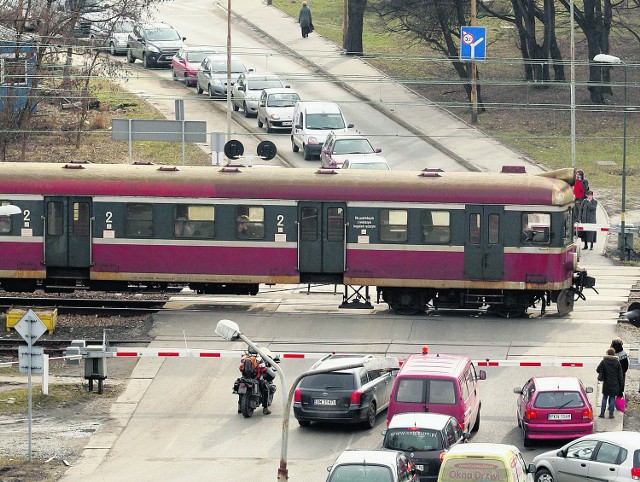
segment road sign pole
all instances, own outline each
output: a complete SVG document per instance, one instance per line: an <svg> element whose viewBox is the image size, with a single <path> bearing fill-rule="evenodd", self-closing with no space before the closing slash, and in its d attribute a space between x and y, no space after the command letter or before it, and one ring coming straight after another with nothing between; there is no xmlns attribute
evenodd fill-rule
<svg viewBox="0 0 640 482"><path fill-rule="evenodd" d="M28 356L27 354L28 362L28 458L29 462L32 462L32 367L31 363L32 345L32 339L33 323L29 321L28 326L28 337L27 341L28 347Z"/></svg>
<svg viewBox="0 0 640 482"><path fill-rule="evenodd" d="M472 107L471 124L477 124L477 97L476 74L476 63L473 57L475 57L474 53L475 45L472 45L472 52L471 75L471 95ZM476 0L470 0L471 20L471 26L474 27L476 26Z"/></svg>

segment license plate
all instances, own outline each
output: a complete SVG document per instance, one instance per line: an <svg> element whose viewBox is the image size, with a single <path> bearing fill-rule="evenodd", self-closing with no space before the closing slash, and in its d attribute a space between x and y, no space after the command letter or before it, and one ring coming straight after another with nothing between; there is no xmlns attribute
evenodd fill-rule
<svg viewBox="0 0 640 482"><path fill-rule="evenodd" d="M282 125L287 127L291 127L292 126L292 122L282 122Z"/></svg>
<svg viewBox="0 0 640 482"><path fill-rule="evenodd" d="M337 405L337 400L333 399L314 399L314 405L324 405L333 406Z"/></svg>
<svg viewBox="0 0 640 482"><path fill-rule="evenodd" d="M549 414L548 417L549 420L571 420L571 414Z"/></svg>
<svg viewBox="0 0 640 482"><path fill-rule="evenodd" d="M418 470L420 472L424 472L424 465L422 464L416 464L415 466L416 470Z"/></svg>
<svg viewBox="0 0 640 482"><path fill-rule="evenodd" d="M247 388L246 385L242 384L241 384L238 389L238 393L241 394L245 394L247 392Z"/></svg>

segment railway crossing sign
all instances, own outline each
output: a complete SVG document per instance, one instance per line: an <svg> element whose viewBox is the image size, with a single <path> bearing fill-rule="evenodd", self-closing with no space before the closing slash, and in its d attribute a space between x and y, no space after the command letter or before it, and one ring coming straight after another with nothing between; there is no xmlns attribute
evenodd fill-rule
<svg viewBox="0 0 640 482"><path fill-rule="evenodd" d="M460 56L461 60L485 60L486 56L486 27L462 26L461 29L461 41Z"/></svg>
<svg viewBox="0 0 640 482"><path fill-rule="evenodd" d="M44 350L42 346L35 347L21 346L18 348L19 360L19 371L22 373L28 373L31 367L31 374L44 374Z"/></svg>
<svg viewBox="0 0 640 482"><path fill-rule="evenodd" d="M29 309L14 326L15 330L19 333L29 346L36 342L48 329L44 323L40 319L33 310Z"/></svg>

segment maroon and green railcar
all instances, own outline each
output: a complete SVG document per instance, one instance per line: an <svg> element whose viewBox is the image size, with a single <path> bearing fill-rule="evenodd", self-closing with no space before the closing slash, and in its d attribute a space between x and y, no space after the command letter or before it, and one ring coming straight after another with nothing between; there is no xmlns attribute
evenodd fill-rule
<svg viewBox="0 0 640 482"><path fill-rule="evenodd" d="M594 280L577 266L577 253L572 226L572 169L543 174L379 171L212 167L163 167L155 165L0 163L0 204L18 206L20 214L0 216L0 285L5 291L60 290L78 288L97 290L121 290L137 287L162 288L170 284L184 284L201 293L257 294L260 284L325 283L376 287L379 296L394 310L405 313L440 307L478 308L485 306L502 314L522 314L531 306L556 303L559 312L569 312L585 287L593 287Z"/></svg>

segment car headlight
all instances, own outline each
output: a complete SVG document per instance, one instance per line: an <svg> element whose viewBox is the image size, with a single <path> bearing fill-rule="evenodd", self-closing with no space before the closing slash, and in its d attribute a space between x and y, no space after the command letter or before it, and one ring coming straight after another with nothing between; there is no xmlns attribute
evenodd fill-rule
<svg viewBox="0 0 640 482"><path fill-rule="evenodd" d="M272 120L280 120L280 116L276 114L270 114L269 118Z"/></svg>
<svg viewBox="0 0 640 482"><path fill-rule="evenodd" d="M158 53L161 51L156 47L153 45L148 45L147 50L151 52Z"/></svg>
<svg viewBox="0 0 640 482"><path fill-rule="evenodd" d="M319 144L318 139L316 137L310 136L308 139L308 143L311 144Z"/></svg>

